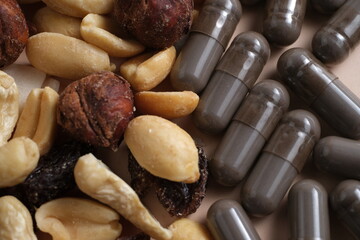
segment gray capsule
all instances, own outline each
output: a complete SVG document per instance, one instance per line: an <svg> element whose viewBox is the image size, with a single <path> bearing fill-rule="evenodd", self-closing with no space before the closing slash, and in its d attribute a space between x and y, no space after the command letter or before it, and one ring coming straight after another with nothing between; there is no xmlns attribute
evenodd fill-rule
<svg viewBox="0 0 360 240"><path fill-rule="evenodd" d="M327 192L321 184L314 180L306 179L307 180L302 180L293 185L289 192L288 199L288 208L290 228L290 240L330 240L330 234L328 206L328 199Z"/></svg>
<svg viewBox="0 0 360 240"><path fill-rule="evenodd" d="M348 0L330 19L327 24L318 30L315 34L312 41L312 49L315 56L321 61L326 64L335 64L340 62L347 58L350 53L360 42L360 0Z"/></svg>
<svg viewBox="0 0 360 240"><path fill-rule="evenodd" d="M240 0L241 4L246 5L254 5L262 1L263 0Z"/></svg>
<svg viewBox="0 0 360 240"><path fill-rule="evenodd" d="M294 48L287 51L280 56L277 66L278 72L283 80L296 94L319 114L331 126L340 133L346 137L354 139L360 139L360 99L353 93L333 74L307 50L300 48Z"/></svg>
<svg viewBox="0 0 360 240"><path fill-rule="evenodd" d="M217 65L213 74L208 84L201 95L199 103L193 115L196 126L208 133L220 133L227 127L241 102L250 89L256 81L268 59L270 55L270 48L266 40L261 34L254 32L245 32L240 34L234 39L226 52Z"/></svg>
<svg viewBox="0 0 360 240"><path fill-rule="evenodd" d="M295 42L298 38L300 34L305 13L307 0L267 0L266 11L265 16L263 24L263 33L269 42L281 46L286 46L291 44Z"/></svg>
<svg viewBox="0 0 360 240"><path fill-rule="evenodd" d="M241 197L243 206L248 213L257 216L264 216L269 214L276 210L297 174L300 173L306 160L312 151L314 146L320 135L320 125L316 117L310 112L303 110L294 110L284 115L262 152L254 168L251 172L243 187Z"/></svg>
<svg viewBox="0 0 360 240"><path fill-rule="evenodd" d="M314 154L313 158L317 168L323 171L343 176L349 178L356 179L360 180L360 142L358 141L335 136L330 136L322 139L317 143L314 149Z"/></svg>
<svg viewBox="0 0 360 240"><path fill-rule="evenodd" d="M207 224L212 234L216 240L261 240L258 234L253 226L251 221L244 210L239 203L233 200L222 199L214 203L209 209L207 213Z"/></svg>
<svg viewBox="0 0 360 240"><path fill-rule="evenodd" d="M333 13L341 7L346 1L347 0L311 0L311 3L314 9L316 9L318 12L326 14L330 14Z"/></svg>
<svg viewBox="0 0 360 240"><path fill-rule="evenodd" d="M266 142L275 128L280 119L287 109L290 101L288 93L285 87L278 82L271 80L264 80L255 85L238 110L224 136L216 150L213 158L210 162L210 167L212 175L216 181L225 186L233 186L240 182L245 176L254 162Z"/></svg>
<svg viewBox="0 0 360 240"><path fill-rule="evenodd" d="M356 240L360 240L360 182L355 180L346 180L338 184L335 188L330 195L330 201L332 209L335 211L338 217L350 231L353 235Z"/></svg>
<svg viewBox="0 0 360 240"><path fill-rule="evenodd" d="M239 0L206 0L198 17L191 28L189 36L178 57L177 58L170 74L171 85L177 90L190 90L198 93L204 88L209 80L210 76L221 56L225 50L235 30L236 26L240 19L242 9Z"/></svg>

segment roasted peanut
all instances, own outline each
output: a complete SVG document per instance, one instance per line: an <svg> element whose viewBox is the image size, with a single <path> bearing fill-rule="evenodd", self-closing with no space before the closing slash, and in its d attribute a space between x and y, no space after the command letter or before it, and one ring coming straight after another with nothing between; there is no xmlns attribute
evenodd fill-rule
<svg viewBox="0 0 360 240"><path fill-rule="evenodd" d="M110 208L95 201L77 198L60 198L48 202L42 205L36 210L35 218L38 226L41 231L49 233L54 240L86 240L90 239L103 240L113 240L121 234L122 228L121 224L118 222L120 217L118 213Z"/></svg>
<svg viewBox="0 0 360 240"><path fill-rule="evenodd" d="M16 198L12 196L5 196L0 198L0 239L5 240L38 240L34 233L32 219L30 214L27 208Z"/></svg>
<svg viewBox="0 0 360 240"><path fill-rule="evenodd" d="M81 21L81 35L85 41L94 45L102 49L107 52L110 56L119 57L130 57L139 54L146 48L135 40L125 40L120 38L115 35L118 27L116 23L112 19L96 14L89 14Z"/></svg>
<svg viewBox="0 0 360 240"><path fill-rule="evenodd" d="M173 238L170 240L211 240L213 239L210 233L207 228L203 225L199 223L192 220L186 218L182 218L182 219L177 220L170 225L169 228L173 233Z"/></svg>
<svg viewBox="0 0 360 240"><path fill-rule="evenodd" d="M161 240L170 240L172 236L172 232L162 227L158 221L153 217L143 205L137 195L131 187L119 177L109 170L107 166L91 154L87 154L79 158L74 170L75 180L80 190L92 197L110 206L140 229L154 238Z"/></svg>
<svg viewBox="0 0 360 240"><path fill-rule="evenodd" d="M79 79L95 72L111 70L109 55L104 51L96 47L81 40L57 33L40 33L29 38L26 50L26 54L31 64L38 69L51 75L74 80Z"/></svg>
<svg viewBox="0 0 360 240"><path fill-rule="evenodd" d="M1 131L0 138L0 146L5 144L9 138L10 138L15 126L18 119L19 113L19 95L17 86L13 78L4 72L0 70L0 133Z"/></svg>
<svg viewBox="0 0 360 240"><path fill-rule="evenodd" d="M72 37L76 38L81 39L80 28L81 23L81 19L65 15L57 12L47 7L45 7L38 10L35 14L33 20L38 32L51 32L60 33Z"/></svg>
<svg viewBox="0 0 360 240"><path fill-rule="evenodd" d="M169 119L177 118L186 116L190 114L194 111L198 104L199 100L199 96L195 93L190 91L176 92L159 92L143 91L135 94L135 105L138 111L144 114L156 115L162 117Z"/></svg>
<svg viewBox="0 0 360 240"><path fill-rule="evenodd" d="M139 164L153 175L173 181L179 182L192 183L198 180L200 175L198 166L199 162L198 152L196 147L194 141L188 133L177 125L168 120L157 116L148 115L144 115L135 118L129 123L124 135L125 141L131 152Z"/></svg>
<svg viewBox="0 0 360 240"><path fill-rule="evenodd" d="M152 89L160 83L166 78L170 71L175 61L176 57L176 51L174 46L168 48L153 55L148 53L138 56L127 61L123 63L120 67L120 72L130 83L134 90L139 91L146 91Z"/></svg>

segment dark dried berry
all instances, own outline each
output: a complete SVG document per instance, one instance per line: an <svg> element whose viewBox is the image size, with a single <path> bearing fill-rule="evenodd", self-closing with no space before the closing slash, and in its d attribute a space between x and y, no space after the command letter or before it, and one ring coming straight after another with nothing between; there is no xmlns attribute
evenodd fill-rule
<svg viewBox="0 0 360 240"><path fill-rule="evenodd" d="M116 239L117 240L150 240L150 236L144 233L140 233L132 236L122 236Z"/></svg>

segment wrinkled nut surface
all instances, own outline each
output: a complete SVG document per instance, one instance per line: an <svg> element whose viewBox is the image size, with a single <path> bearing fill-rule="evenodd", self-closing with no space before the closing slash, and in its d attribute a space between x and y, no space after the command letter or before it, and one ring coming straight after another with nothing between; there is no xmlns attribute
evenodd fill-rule
<svg viewBox="0 0 360 240"><path fill-rule="evenodd" d="M14 79L3 71L0 71L0 134L0 146L5 144L9 138L10 138L15 126L18 119L19 113L19 94L17 86Z"/></svg>
<svg viewBox="0 0 360 240"><path fill-rule="evenodd" d="M30 214L27 208L16 198L12 196L5 196L0 198L0 239L5 240L38 240L34 233L32 219Z"/></svg>
<svg viewBox="0 0 360 240"><path fill-rule="evenodd" d="M39 158L39 151L38 147L36 143L30 139L25 137L21 137L17 138L14 138L4 145L0 147L0 187L8 187L13 186L20 183L24 181L27 176L34 170L38 162Z"/></svg>
<svg viewBox="0 0 360 240"><path fill-rule="evenodd" d="M30 93L25 104L17 124L16 129L14 133L14 137L18 137L23 136L30 138L37 143L41 155L46 154L50 149L55 139L56 130L57 124L56 115L57 117L57 109L59 96L58 93L49 87L45 87L44 89L33 89Z"/></svg>
<svg viewBox="0 0 360 240"><path fill-rule="evenodd" d="M207 228L203 225L199 223L192 220L186 218L182 218L182 219L177 220L170 225L169 228L173 233L173 238L170 240L213 240L213 239L210 233Z"/></svg>
<svg viewBox="0 0 360 240"><path fill-rule="evenodd" d="M125 40L116 36L118 26L112 19L96 14L89 14L81 21L81 35L83 39L87 42L92 44L102 49L107 52L110 56L119 57L129 57L134 56L144 51L145 47L136 41L134 40Z"/></svg>
<svg viewBox="0 0 360 240"><path fill-rule="evenodd" d="M149 115L144 115L135 118L130 122L125 132L124 139L131 152L139 164L141 166L152 174L161 178L177 182L192 183L198 180L200 176L199 169L199 162L198 151L192 138L187 132L174 123L161 117Z"/></svg>
<svg viewBox="0 0 360 240"><path fill-rule="evenodd" d="M35 217L38 228L42 231L50 234L53 240L87 240L91 239L102 240L113 240L121 234L122 228L121 224L119 222L120 217L118 213L112 209L95 201L77 198L60 198L48 202L40 206L36 212Z"/></svg>
<svg viewBox="0 0 360 240"><path fill-rule="evenodd" d="M169 119L172 119L186 116L190 114L194 111L198 104L199 100L199 96L195 93L191 91L175 92L159 92L143 91L135 94L135 105L138 111L144 114L156 115L162 117Z"/></svg>
<svg viewBox="0 0 360 240"><path fill-rule="evenodd" d="M38 32L51 32L60 33L64 35L76 38L81 39L80 28L81 23L81 19L65 15L57 12L53 10L48 7L45 7L38 10L35 14L33 20L34 23Z"/></svg>
<svg viewBox="0 0 360 240"><path fill-rule="evenodd" d="M111 70L110 59L108 54L104 51L84 41L57 33L50 33L46 32L37 34L29 38L26 50L26 54L31 64L36 68L48 74L68 79L76 80L95 72Z"/></svg>
<svg viewBox="0 0 360 240"><path fill-rule="evenodd" d="M69 0L42 0L47 6L54 10L58 12L69 16L78 17L85 17L88 13L105 14L110 13L113 9L114 5L113 0L83 0L79 1Z"/></svg>
<svg viewBox="0 0 360 240"><path fill-rule="evenodd" d="M92 154L88 154L79 158L74 170L75 180L80 190L97 200L108 205L114 209L137 227L154 238L160 240L170 240L172 236L172 232L162 227L158 221L151 215L141 202L139 198L132 188L124 181L108 169L108 167L99 160L95 158Z"/></svg>
<svg viewBox="0 0 360 240"><path fill-rule="evenodd" d="M170 72L176 58L176 50L174 46L168 48L153 55L148 53L135 57L123 63L120 67L120 71L121 75L125 77L130 83L134 90L139 91L145 91L150 90L156 86L164 80Z"/></svg>

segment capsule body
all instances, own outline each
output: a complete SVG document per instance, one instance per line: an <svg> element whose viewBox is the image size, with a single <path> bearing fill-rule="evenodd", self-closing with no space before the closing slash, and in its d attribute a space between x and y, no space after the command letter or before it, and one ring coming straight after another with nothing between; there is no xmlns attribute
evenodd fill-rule
<svg viewBox="0 0 360 240"><path fill-rule="evenodd" d="M189 36L178 57L177 58L170 74L170 79L173 87L177 90L188 90L196 92L200 92L206 85L216 65L228 44L240 18L242 9L239 0L206 0L198 17L191 28Z"/></svg>
<svg viewBox="0 0 360 240"><path fill-rule="evenodd" d="M316 145L314 149L314 153L313 157L315 164L317 168L323 171L343 176L348 178L360 180L360 142L358 141L335 136L329 136L320 140Z"/></svg>
<svg viewBox="0 0 360 240"><path fill-rule="evenodd" d="M240 0L241 4L246 5L254 5L262 1L263 0Z"/></svg>
<svg viewBox="0 0 360 240"><path fill-rule="evenodd" d="M360 0L347 0L334 14L327 24L318 30L315 34L312 41L312 47L314 55L321 61L326 64L333 64L338 63L346 59L352 50L354 48L359 44L360 40Z"/></svg>
<svg viewBox="0 0 360 240"><path fill-rule="evenodd" d="M336 188L331 192L330 197L330 203L332 208L336 213L339 219L340 219L353 235L356 240L360 240L360 182L355 180L345 180L336 186Z"/></svg>
<svg viewBox="0 0 360 240"><path fill-rule="evenodd" d="M360 139L360 99L353 93L333 74L307 50L299 48L294 48L285 52L279 59L277 66L279 74L286 85L288 85L294 92L320 115L327 123L344 136L353 139Z"/></svg>
<svg viewBox="0 0 360 240"><path fill-rule="evenodd" d="M314 9L316 9L318 12L326 14L331 14L338 10L346 1L347 0L311 0L311 3Z"/></svg>
<svg viewBox="0 0 360 240"><path fill-rule="evenodd" d="M253 226L251 221L244 210L239 203L233 200L222 199L214 203L209 209L207 215L207 224L212 234L216 240L261 240L258 234Z"/></svg>
<svg viewBox="0 0 360 240"><path fill-rule="evenodd" d="M265 19L263 23L263 33L269 42L279 46L286 46L291 44L295 42L298 38L300 34L305 13L307 0L268 0L266 7Z"/></svg>
<svg viewBox="0 0 360 240"><path fill-rule="evenodd" d="M328 199L327 192L321 184L314 180L306 179L298 182L291 187L288 197L288 208L290 228L290 240L330 240L330 228L328 208Z"/></svg>
<svg viewBox="0 0 360 240"><path fill-rule="evenodd" d="M242 205L248 213L257 216L264 216L269 214L276 210L297 174L301 171L306 160L310 154L316 142L320 136L320 124L314 115L304 110L294 110L284 115L262 152L254 168L251 172L242 189Z"/></svg>
<svg viewBox="0 0 360 240"><path fill-rule="evenodd" d="M226 52L217 65L213 74L208 84L201 95L199 103L193 115L197 127L208 133L219 133L225 130L244 97L253 86L270 56L270 51L269 46L266 40L262 35L255 32L246 32L240 34L235 38Z"/></svg>
<svg viewBox="0 0 360 240"><path fill-rule="evenodd" d="M285 87L277 81L269 80L264 80L255 85L240 107L233 119L222 140L216 150L213 158L210 162L210 166L211 172L216 181L221 184L227 186L233 186L239 183L245 176L254 162L266 142L275 128L280 119L287 109L290 101L288 93Z"/></svg>

